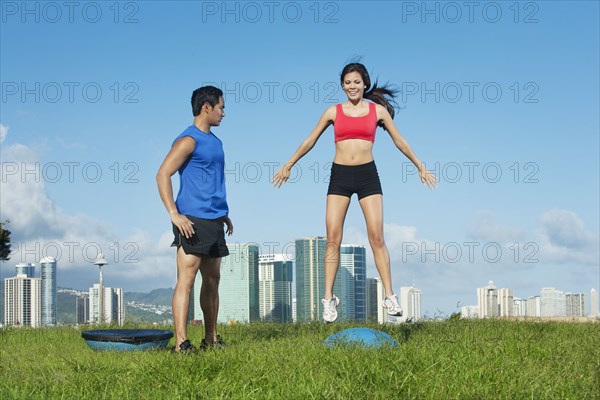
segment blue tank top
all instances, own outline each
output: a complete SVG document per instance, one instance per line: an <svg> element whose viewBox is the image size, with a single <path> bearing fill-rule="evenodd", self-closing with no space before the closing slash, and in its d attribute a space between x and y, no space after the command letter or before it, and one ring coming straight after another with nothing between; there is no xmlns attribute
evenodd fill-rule
<svg viewBox="0 0 600 400"><path fill-rule="evenodd" d="M228 215L228 207L226 196L224 169L224 153L222 143L212 132L206 133L198 129L195 125L191 125L178 136L173 143L182 137L189 136L195 140L195 148L190 156L179 169L180 179L180 186L176 201L176 205L180 214L206 219L216 219Z"/></svg>

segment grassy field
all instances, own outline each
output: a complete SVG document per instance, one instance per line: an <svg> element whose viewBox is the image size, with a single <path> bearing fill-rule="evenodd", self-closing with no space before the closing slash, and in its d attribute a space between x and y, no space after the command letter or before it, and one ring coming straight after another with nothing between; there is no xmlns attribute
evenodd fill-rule
<svg viewBox="0 0 600 400"><path fill-rule="evenodd" d="M362 325L387 332L399 342L399 347L375 350L360 348L325 348L321 342L332 333L357 325L330 324L261 324L221 326L220 333L228 344L228 348L191 355L178 355L163 351L129 352L95 352L89 349L76 328L16 329L0 329L0 399L219 399L574 399L600 399L600 323L523 322L492 320L459 320L388 326ZM189 331L192 343L198 343L204 335L200 327L192 326Z"/></svg>

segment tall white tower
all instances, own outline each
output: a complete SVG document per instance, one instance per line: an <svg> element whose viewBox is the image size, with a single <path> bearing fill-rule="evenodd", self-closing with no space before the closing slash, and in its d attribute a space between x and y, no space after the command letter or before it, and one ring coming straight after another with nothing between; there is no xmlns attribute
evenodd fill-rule
<svg viewBox="0 0 600 400"><path fill-rule="evenodd" d="M506 288L500 288L497 293L498 295L499 315L503 317L510 317L514 315L514 294L512 289Z"/></svg>
<svg viewBox="0 0 600 400"><path fill-rule="evenodd" d="M105 259L103 254L99 252L96 262L93 264L99 266L99 278L98 301L98 322L103 324L106 320L104 312L104 301L103 278L102 267L108 264Z"/></svg>
<svg viewBox="0 0 600 400"><path fill-rule="evenodd" d="M377 283L377 320L379 324L388 323L389 317L386 310L383 305L385 298L385 289L382 280L379 278L375 278Z"/></svg>
<svg viewBox="0 0 600 400"><path fill-rule="evenodd" d="M542 288L541 293L541 316L543 317L566 316L566 298L565 293L553 287L548 288Z"/></svg>
<svg viewBox="0 0 600 400"><path fill-rule="evenodd" d="M590 291L590 297L591 305L590 309L591 313L590 316L595 317L600 316L599 308L599 304L598 291L596 291L593 287Z"/></svg>
<svg viewBox="0 0 600 400"><path fill-rule="evenodd" d="M41 294L41 322L43 326L56 325L57 303L57 286L56 282L57 276L57 263L55 257L44 257L40 262Z"/></svg>
<svg viewBox="0 0 600 400"><path fill-rule="evenodd" d="M24 326L37 327L41 325L41 278L28 277L24 274L19 274L15 277L4 279L4 325Z"/></svg>
<svg viewBox="0 0 600 400"><path fill-rule="evenodd" d="M489 281L487 286L482 288L478 288L477 291L479 314L480 318L494 317L499 315L498 296L498 291L494 285L494 281Z"/></svg>
<svg viewBox="0 0 600 400"><path fill-rule="evenodd" d="M421 290L417 288L413 287L400 287L400 304L403 309L403 315L401 318L402 321L416 321L421 319Z"/></svg>

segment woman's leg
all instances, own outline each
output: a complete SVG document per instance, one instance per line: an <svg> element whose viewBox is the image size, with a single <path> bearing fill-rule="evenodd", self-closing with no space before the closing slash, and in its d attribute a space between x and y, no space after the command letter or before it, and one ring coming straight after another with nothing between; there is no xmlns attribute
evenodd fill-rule
<svg viewBox="0 0 600 400"><path fill-rule="evenodd" d="M384 240L383 223L383 197L380 193L362 198L359 202L365 218L370 245L372 249L376 266L380 275L386 293L386 297L392 296L394 293L392 288L391 277L390 259L388 250Z"/></svg>
<svg viewBox="0 0 600 400"><path fill-rule="evenodd" d="M326 245L324 265L325 290L324 299L330 299L333 295L333 289L340 258L340 249L343 233L343 225L350 202L350 198L345 196L337 195L327 195L326 219L327 241Z"/></svg>

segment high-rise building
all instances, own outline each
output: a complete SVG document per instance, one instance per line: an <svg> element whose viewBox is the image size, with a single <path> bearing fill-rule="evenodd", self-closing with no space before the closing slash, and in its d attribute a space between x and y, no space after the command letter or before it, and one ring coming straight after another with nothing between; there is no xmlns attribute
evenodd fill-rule
<svg viewBox="0 0 600 400"><path fill-rule="evenodd" d="M89 320L88 320L90 324L96 324L100 322L99 302L100 302L99 296L100 292L100 284L94 284L89 290Z"/></svg>
<svg viewBox="0 0 600 400"><path fill-rule="evenodd" d="M421 317L421 290L417 288L413 287L400 287L400 304L403 310L403 314L400 318L401 321L418 321Z"/></svg>
<svg viewBox="0 0 600 400"><path fill-rule="evenodd" d="M4 324L7 326L25 326L36 327L41 326L41 279L29 277L24 274L19 274L15 277L9 278L5 278L4 283Z"/></svg>
<svg viewBox="0 0 600 400"><path fill-rule="evenodd" d="M527 310L526 315L529 317L541 317L541 300L540 296L530 296L527 300Z"/></svg>
<svg viewBox="0 0 600 400"><path fill-rule="evenodd" d="M322 320L321 319L323 309L321 300L324 295L324 261L326 245L326 239L323 237L308 237L295 240L296 283L297 309L297 322L316 321Z"/></svg>
<svg viewBox="0 0 600 400"><path fill-rule="evenodd" d="M576 294L572 293L565 293L565 315L568 317L581 317L586 316L585 307L585 294L581 293Z"/></svg>
<svg viewBox="0 0 600 400"><path fill-rule="evenodd" d="M590 314L593 318L594 317L600 316L599 308L599 304L598 291L596 291L593 287L590 291L590 303L591 301Z"/></svg>
<svg viewBox="0 0 600 400"><path fill-rule="evenodd" d="M377 322L380 324L386 323L393 318L395 322L395 317L390 317L387 312L383 305L385 298L385 289L382 281L380 278L376 278L377 296Z"/></svg>
<svg viewBox="0 0 600 400"><path fill-rule="evenodd" d="M259 255L259 270L258 274L259 286L259 309L260 319L264 321L279 322L285 323L292 322L292 293L293 271L293 264L287 255L275 254Z"/></svg>
<svg viewBox="0 0 600 400"><path fill-rule="evenodd" d="M565 293L552 287L553 288L543 288L541 291L541 316L543 317L566 316L566 302Z"/></svg>
<svg viewBox="0 0 600 400"><path fill-rule="evenodd" d="M512 315L516 317L522 317L527 315L527 300L518 298L514 298L513 303L513 313Z"/></svg>
<svg viewBox="0 0 600 400"><path fill-rule="evenodd" d="M367 317L367 321L372 322L376 322L378 319L378 308L377 285L377 278L366 278L366 303Z"/></svg>
<svg viewBox="0 0 600 400"><path fill-rule="evenodd" d="M112 323L120 325L124 324L126 316L123 289L121 288L117 288L103 287L103 304L102 323ZM92 288L89 289L89 323L99 323L99 302L100 284L94 284Z"/></svg>
<svg viewBox="0 0 600 400"><path fill-rule="evenodd" d="M338 313L338 317L340 321L349 320L366 321L366 251L364 246L352 245L342 245L340 249L340 264L336 275L336 279L334 287L334 293L340 300L340 304L337 309Z"/></svg>
<svg viewBox="0 0 600 400"><path fill-rule="evenodd" d="M46 326L52 325L56 325L57 290L56 280L57 278L57 263L55 257L44 257L40 262L41 294L42 308L41 312L42 324Z"/></svg>
<svg viewBox="0 0 600 400"><path fill-rule="evenodd" d="M478 306L465 306L461 307L461 313L460 311L461 318L479 318L479 311Z"/></svg>
<svg viewBox="0 0 600 400"><path fill-rule="evenodd" d="M293 298L292 303L292 320L295 324L297 321L297 299L295 298Z"/></svg>
<svg viewBox="0 0 600 400"><path fill-rule="evenodd" d="M80 325L81 324L85 324L89 323L90 318L89 316L90 308L89 295L84 295L76 297L76 324Z"/></svg>
<svg viewBox="0 0 600 400"><path fill-rule="evenodd" d="M506 317L510 317L514 315L514 295L512 289L505 288L501 288L497 290L497 298L499 310L499 316Z"/></svg>
<svg viewBox="0 0 600 400"><path fill-rule="evenodd" d="M126 312L124 300L124 292L122 288L107 288L111 290L105 292L105 296L104 300L105 304L105 315L110 316L106 323L115 323L122 326L125 322Z"/></svg>
<svg viewBox="0 0 600 400"><path fill-rule="evenodd" d="M16 275L24 275L29 278L31 278L35 277L35 264L31 263L21 263L16 265Z"/></svg>
<svg viewBox="0 0 600 400"><path fill-rule="evenodd" d="M259 269L258 246L254 244L245 244L236 243L227 245L230 254L222 259L220 271L221 275L219 290L219 309L217 322L226 323L231 321L248 322L259 320L259 282L258 277ZM202 278L200 271L196 277L194 288L195 315L193 319L204 320L199 302Z"/></svg>
<svg viewBox="0 0 600 400"><path fill-rule="evenodd" d="M481 288L477 289L479 317L482 318L499 316L498 296L498 291L494 285L493 281L489 281L488 286Z"/></svg>

